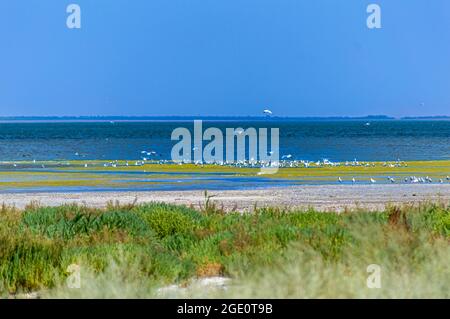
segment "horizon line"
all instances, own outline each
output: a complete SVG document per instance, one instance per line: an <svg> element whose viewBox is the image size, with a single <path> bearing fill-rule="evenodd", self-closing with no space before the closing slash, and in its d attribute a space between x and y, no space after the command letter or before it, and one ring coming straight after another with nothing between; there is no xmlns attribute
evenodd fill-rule
<svg viewBox="0 0 450 319"><path fill-rule="evenodd" d="M32 115L28 116L24 115L8 116L0 116L0 120L8 120L12 121L17 120L115 120L128 119L132 120L149 119L200 119L204 118L209 119L276 119L282 120L297 119L356 119L389 120L412 119L450 119L450 115L404 116L376 115L350 116L288 116L272 115L268 116L264 115Z"/></svg>

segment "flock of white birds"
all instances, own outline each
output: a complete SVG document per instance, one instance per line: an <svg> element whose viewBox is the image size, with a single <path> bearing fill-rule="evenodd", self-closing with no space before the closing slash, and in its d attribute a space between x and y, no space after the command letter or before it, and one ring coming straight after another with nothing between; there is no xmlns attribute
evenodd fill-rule
<svg viewBox="0 0 450 319"><path fill-rule="evenodd" d="M377 165L372 162L361 162L356 160L343 162L333 162L327 159L317 161L299 160L293 159L293 154L286 154L281 156L281 160L275 161L269 161L253 159L248 160L208 162L198 161L192 162L188 160L175 163L181 165L191 163L198 166L209 165L228 166L240 168L305 168L336 167L340 166L349 167L374 167ZM158 152L154 151L141 150L141 160L134 161L134 164L126 160L124 164L120 164L119 161L111 161L103 164L104 167L127 167L132 165L137 166L142 166L147 163L156 164L174 164L171 160L154 159ZM424 177L411 176L403 178L404 183L434 183L433 179L428 176ZM408 163L398 160L394 162L385 162L381 164L384 167L394 168L397 167L407 167ZM264 109L263 114L269 117L273 115L272 111L268 109ZM394 177L388 176L387 181L393 184L397 182ZM341 183L347 182L342 177L338 177L336 182ZM349 181L353 184L357 183L356 177L352 177ZM373 184L378 181L372 177L367 180ZM84 163L84 167L94 166L95 164ZM436 181L442 184L445 179L441 178ZM450 177L448 175L445 180L448 182L450 181ZM18 163L13 163L14 168L18 167ZM77 151L74 156L81 156ZM45 168L45 164L41 164L41 168ZM36 159L32 162L36 165ZM268 154L273 155L273 151ZM197 150L194 146L193 151ZM370 123L365 124L370 126Z"/></svg>
<svg viewBox="0 0 450 319"><path fill-rule="evenodd" d="M292 159L292 154L283 155L281 161L276 161L244 160L232 162L225 162L221 161L208 163L200 161L194 162L187 161L178 163L175 163L169 160L157 160L151 158L158 154L154 151L141 151L141 160L131 161L111 161L102 163L103 167L109 167L116 168L132 166L142 166L146 164L176 164L180 165L187 164L193 164L197 166L212 165L242 168L315 168L338 167L374 167L379 166L389 168L408 167L408 163L402 161L378 163L357 161L357 160L342 162L333 162L327 159L317 161L297 160ZM359 182L375 184L379 181L393 184L399 182L416 184L417 183L439 183L450 182L450 175L445 178L432 178L428 176L422 177L418 176L396 177L391 176L383 177L354 177L345 179L339 176L336 181L341 184L346 183L355 184ZM83 163L82 167L87 168L100 165L94 161L91 163ZM47 167L33 159L33 164L42 168ZM69 162L63 163L63 165L74 165ZM18 167L18 163L13 163L14 168Z"/></svg>

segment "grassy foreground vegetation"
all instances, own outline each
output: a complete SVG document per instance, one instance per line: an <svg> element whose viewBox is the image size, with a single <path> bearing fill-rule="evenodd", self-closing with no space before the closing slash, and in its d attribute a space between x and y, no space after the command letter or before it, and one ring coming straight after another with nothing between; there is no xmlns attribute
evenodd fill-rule
<svg viewBox="0 0 450 319"><path fill-rule="evenodd" d="M33 203L22 211L4 206L0 210L0 297L18 296L22 293L37 291L40 297L159 297L157 288L172 284L187 285L192 278L223 276L232 278L228 290L192 289L173 296L204 297L325 298L330 297L450 297L450 207L444 204L424 204L419 206L387 207L385 211L370 213L358 211L340 213L320 213L311 209L306 211L289 211L281 209L258 209L252 213L226 213L206 199L201 210L158 203L122 206L113 203L103 210L80 206L41 207ZM380 264L382 285L381 289L369 289L366 284L367 268L371 264ZM66 284L70 268L74 264L81 268L81 289L69 289Z"/></svg>

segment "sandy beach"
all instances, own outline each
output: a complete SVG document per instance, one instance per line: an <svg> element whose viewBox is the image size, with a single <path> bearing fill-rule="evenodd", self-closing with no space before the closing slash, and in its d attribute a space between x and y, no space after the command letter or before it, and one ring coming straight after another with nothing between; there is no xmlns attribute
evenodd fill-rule
<svg viewBox="0 0 450 319"><path fill-rule="evenodd" d="M291 208L298 207L302 208L311 207L321 211L332 210L342 211L347 208L353 209L359 207L371 210L383 209L387 204L394 204L417 203L428 201L449 203L450 199L450 184L398 184L396 185L344 185L298 186L266 189L211 191L207 194L215 196L210 199L227 210L236 209L242 211L249 211L256 207L282 207ZM73 193L0 193L0 203L21 208L34 201L46 206L54 206L72 203L83 204L94 207L104 207L108 202L118 200L121 204L132 203L137 199L137 203L154 202L163 202L184 205L192 205L197 207L205 202L204 191L159 191L137 192L95 192Z"/></svg>

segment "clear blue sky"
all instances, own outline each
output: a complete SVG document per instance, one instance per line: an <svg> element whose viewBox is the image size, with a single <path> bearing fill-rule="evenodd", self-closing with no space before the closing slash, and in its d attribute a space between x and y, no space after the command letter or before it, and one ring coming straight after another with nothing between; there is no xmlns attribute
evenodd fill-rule
<svg viewBox="0 0 450 319"><path fill-rule="evenodd" d="M397 116L408 115L450 115L450 0L444 0L207 0L5 0L0 2L0 116L9 115L260 115L263 108L269 107L279 116L319 116L385 114ZM369 3L381 4L382 11L382 30L369 30L366 26L366 8ZM66 27L66 6L71 3L80 4L82 12L82 30L71 30Z"/></svg>

